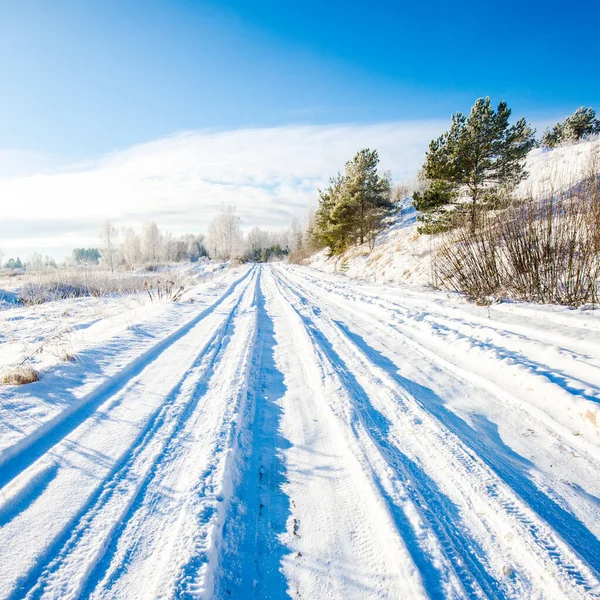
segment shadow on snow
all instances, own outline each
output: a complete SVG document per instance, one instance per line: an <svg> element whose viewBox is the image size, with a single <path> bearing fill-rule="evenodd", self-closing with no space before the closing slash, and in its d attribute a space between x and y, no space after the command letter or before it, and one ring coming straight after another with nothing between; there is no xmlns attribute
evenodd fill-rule
<svg viewBox="0 0 600 600"><path fill-rule="evenodd" d="M259 283L257 287L257 316L258 320L257 347L253 368L256 376L248 391L247 412L244 416L245 422L239 433L242 453L238 461L240 470L236 488L224 522L214 598L287 598L287 583L281 568L282 559L289 551L278 539L286 530L286 523L290 512L290 500L281 488L287 482L282 453L292 445L279 434L282 409L278 403L287 390L283 375L276 365L274 324L267 311L264 297Z"/></svg>
<svg viewBox="0 0 600 600"><path fill-rule="evenodd" d="M387 357L367 344L364 338L349 330L345 324L335 321L341 330L361 349L370 360L385 371L393 380L410 394L421 408L436 418L487 464L498 477L503 481L533 510L553 528L589 566L600 577L600 542L584 524L541 491L529 477L529 473L535 466L505 444L499 435L497 426L482 415L473 416L474 428L446 407L444 401L432 390L400 375L397 366ZM574 578L579 579L578 573L572 573ZM532 536L537 537L536 532L532 530Z"/></svg>

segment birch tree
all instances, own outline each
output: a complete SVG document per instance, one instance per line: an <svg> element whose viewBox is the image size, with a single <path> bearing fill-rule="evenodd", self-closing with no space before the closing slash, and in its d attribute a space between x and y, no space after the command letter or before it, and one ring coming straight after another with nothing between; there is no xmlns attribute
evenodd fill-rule
<svg viewBox="0 0 600 600"><path fill-rule="evenodd" d="M145 261L152 262L156 262L160 259L161 255L162 237L157 225L155 222L148 222L143 225L142 234L142 256Z"/></svg>
<svg viewBox="0 0 600 600"><path fill-rule="evenodd" d="M220 213L209 223L207 237L207 247L211 257L222 260L230 260L238 255L241 250L243 238L240 227L241 225L241 218L236 215L236 209L232 205L222 209Z"/></svg>
<svg viewBox="0 0 600 600"><path fill-rule="evenodd" d="M100 232L100 240L101 244L100 251L100 255L107 266L113 273L115 267L118 263L118 233L111 221L107 220L103 225Z"/></svg>

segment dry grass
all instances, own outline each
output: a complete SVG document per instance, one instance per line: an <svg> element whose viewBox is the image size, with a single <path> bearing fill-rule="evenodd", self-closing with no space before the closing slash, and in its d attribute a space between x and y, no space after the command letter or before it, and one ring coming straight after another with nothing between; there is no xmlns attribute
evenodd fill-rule
<svg viewBox="0 0 600 600"><path fill-rule="evenodd" d="M27 306L58 300L83 297L103 297L145 292L148 288L147 273L126 271L110 272L102 267L69 268L47 269L24 273L19 276L20 283L18 294L21 303ZM151 281L155 288L181 290L178 300L186 286L175 273L155 274Z"/></svg>
<svg viewBox="0 0 600 600"><path fill-rule="evenodd" d="M65 362L76 362L77 360L77 356L73 353L65 350L60 354L59 359L60 361Z"/></svg>
<svg viewBox="0 0 600 600"><path fill-rule="evenodd" d="M12 385L14 386L23 385L39 381L40 377L38 372L30 366L26 365L22 365L6 371L0 375L0 384L5 385Z"/></svg>
<svg viewBox="0 0 600 600"><path fill-rule="evenodd" d="M127 272L112 273L103 269L87 268L68 268L64 269L49 269L25 274L23 281L23 285L20 289L19 296L24 305L40 304L49 301L81 297L101 297L116 294L142 292L144 288L144 277Z"/></svg>

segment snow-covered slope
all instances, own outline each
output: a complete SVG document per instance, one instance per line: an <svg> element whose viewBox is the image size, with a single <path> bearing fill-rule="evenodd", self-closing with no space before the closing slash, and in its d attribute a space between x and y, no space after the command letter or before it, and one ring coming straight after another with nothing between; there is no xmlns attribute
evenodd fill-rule
<svg viewBox="0 0 600 600"><path fill-rule="evenodd" d="M424 286L431 282L431 257L440 241L439 237L418 234L416 216L410 199L406 199L397 222L379 236L372 251L367 245L351 248L341 255L329 258L324 250L309 259L308 264L312 267L328 273L342 273L354 278L375 282L409 283ZM596 157L597 171L600 164L600 139L574 145L551 149L534 149L528 157L526 168L530 176L520 184L517 193L522 196L543 197L551 193L568 189L575 185L588 175L592 158Z"/></svg>

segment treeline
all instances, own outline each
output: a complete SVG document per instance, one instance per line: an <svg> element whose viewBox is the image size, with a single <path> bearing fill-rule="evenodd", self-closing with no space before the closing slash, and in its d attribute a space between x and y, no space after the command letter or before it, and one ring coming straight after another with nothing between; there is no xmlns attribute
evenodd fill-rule
<svg viewBox="0 0 600 600"><path fill-rule="evenodd" d="M111 221L107 221L100 227L98 247L75 248L64 262L64 266L101 265L113 272L117 269L168 264L187 261L195 262L203 258L227 261L234 260L260 262L283 259L296 249L293 233L288 230L274 231L254 227L245 236L241 229L242 221L233 206L226 206L209 222L207 234L185 234L176 236L169 232L162 232L155 222L146 222L138 231L131 227L119 228ZM5 268L15 270L30 269L39 270L58 267L55 260L48 256L44 257L34 252L26 261L11 258L4 264ZM3 255L0 250L0 265Z"/></svg>
<svg viewBox="0 0 600 600"><path fill-rule="evenodd" d="M74 249L72 259L77 264L102 264L112 271L118 267L124 266L129 268L138 266L167 264L185 261L195 262L202 258L209 258L226 261L233 260L261 262L284 257L289 253L289 231L270 231L255 227L244 235L241 229L242 222L233 206L223 208L211 221L208 226L207 234L187 234L176 236L168 232L162 232L154 222L145 223L139 232L131 228L118 229L112 222L108 221L101 227L99 248Z"/></svg>
<svg viewBox="0 0 600 600"><path fill-rule="evenodd" d="M49 256L43 256L38 253L33 253L28 259L23 262L18 256L16 259L10 258L4 265L4 269L15 270L19 270L29 268L56 268L57 264L53 258ZM0 262L2 258L2 254L0 251Z"/></svg>
<svg viewBox="0 0 600 600"><path fill-rule="evenodd" d="M235 260L261 262L276 259L280 259L288 255L290 248L290 231L271 231L255 227L244 235L241 229L242 221L233 205L223 208L219 214L209 223L206 239L206 248L210 257L219 260Z"/></svg>
<svg viewBox="0 0 600 600"><path fill-rule="evenodd" d="M145 222L139 232L130 227L119 229L110 221L106 221L101 229L100 234L99 260L112 271L119 266L133 267L142 265L170 263L185 261L195 261L208 254L204 242L204 236L200 234L187 234L176 236L169 232L162 232L155 222Z"/></svg>

